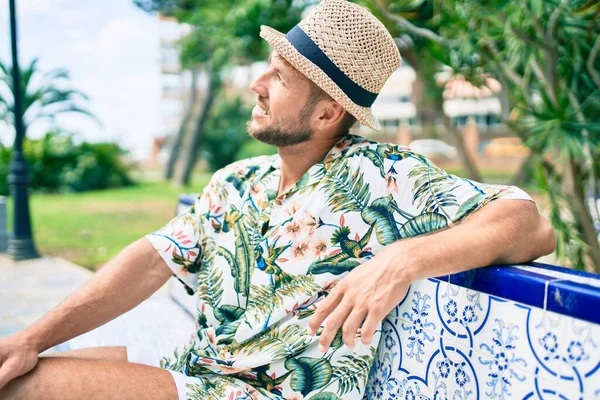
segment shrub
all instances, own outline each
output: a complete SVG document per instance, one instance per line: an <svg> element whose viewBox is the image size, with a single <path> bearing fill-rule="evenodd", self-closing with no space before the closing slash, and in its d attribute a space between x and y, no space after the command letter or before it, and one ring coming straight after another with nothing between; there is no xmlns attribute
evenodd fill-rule
<svg viewBox="0 0 600 400"><path fill-rule="evenodd" d="M134 183L129 174L132 166L124 164L123 157L127 152L118 145L113 143L91 143L85 142L77 143L74 139L73 135L60 132L49 132L42 139L34 140L29 140L24 143L24 154L29 166L30 186L33 190L45 192L79 192L126 186ZM8 194L7 178L12 152L9 148L0 146L0 195Z"/></svg>
<svg viewBox="0 0 600 400"><path fill-rule="evenodd" d="M246 123L250 116L251 111L249 107L245 105L240 97L236 97L230 98L224 95L216 99L215 105L212 109L206 124L203 140L203 145L204 157L209 164L211 170L215 171L237 160L236 156L241 147L251 139L246 131Z"/></svg>

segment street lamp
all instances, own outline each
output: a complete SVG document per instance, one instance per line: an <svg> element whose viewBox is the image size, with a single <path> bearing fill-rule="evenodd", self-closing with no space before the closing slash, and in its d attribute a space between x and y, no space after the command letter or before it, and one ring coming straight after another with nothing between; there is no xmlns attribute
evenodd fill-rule
<svg viewBox="0 0 600 400"><path fill-rule="evenodd" d="M24 136L24 129L22 107L22 98L20 72L18 61L16 15L15 0L9 0L12 55L12 72L14 107L15 138L13 154L8 180L14 205L13 234L9 239L8 248L9 255L15 260L23 260L39 257L32 236L28 195L28 185L29 181L27 164L24 158L22 147Z"/></svg>

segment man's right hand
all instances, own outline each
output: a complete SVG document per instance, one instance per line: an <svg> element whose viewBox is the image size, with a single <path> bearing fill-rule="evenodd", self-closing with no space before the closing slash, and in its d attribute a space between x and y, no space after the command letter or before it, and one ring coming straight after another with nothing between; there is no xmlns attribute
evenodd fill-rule
<svg viewBox="0 0 600 400"><path fill-rule="evenodd" d="M34 347L30 341L17 334L15 335L0 339L0 390L10 381L31 371L37 365L38 359L38 350Z"/></svg>

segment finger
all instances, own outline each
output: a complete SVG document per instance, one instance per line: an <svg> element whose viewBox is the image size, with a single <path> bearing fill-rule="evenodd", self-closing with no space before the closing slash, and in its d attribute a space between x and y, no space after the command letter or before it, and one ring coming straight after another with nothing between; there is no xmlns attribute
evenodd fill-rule
<svg viewBox="0 0 600 400"><path fill-rule="evenodd" d="M354 348L357 331L365 317L367 312L366 308L356 305L351 312L344 323L342 328L343 332L343 341L350 349Z"/></svg>
<svg viewBox="0 0 600 400"><path fill-rule="evenodd" d="M9 360L4 362L0 368L0 389L1 389L13 379L17 376L14 372L15 368L15 363Z"/></svg>
<svg viewBox="0 0 600 400"><path fill-rule="evenodd" d="M330 346L337 332L341 327L352 310L353 305L348 299L344 299L329 316L326 321L325 328L321 334L319 342L319 350L324 353Z"/></svg>
<svg viewBox="0 0 600 400"><path fill-rule="evenodd" d="M376 330L379 325L382 321L384 317L381 317L378 313L374 312L369 312L362 326L361 331L361 339L364 345L370 345L373 339Z"/></svg>
<svg viewBox="0 0 600 400"><path fill-rule="evenodd" d="M327 297L316 304L316 310L310 319L309 324L309 334L313 335L316 333L323 322L337 306L341 300L342 296L340 292L333 290Z"/></svg>

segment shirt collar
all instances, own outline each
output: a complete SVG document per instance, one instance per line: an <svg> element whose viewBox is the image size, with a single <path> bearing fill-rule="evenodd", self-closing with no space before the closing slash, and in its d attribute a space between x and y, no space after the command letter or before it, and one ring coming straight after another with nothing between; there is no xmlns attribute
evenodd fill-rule
<svg viewBox="0 0 600 400"><path fill-rule="evenodd" d="M307 187L313 186L319 183L333 162L338 158L346 153L346 149L353 145L368 141L365 138L355 135L348 134L341 137L328 152L322 160L312 165L309 169L289 190L277 197L283 199L290 196L296 192ZM269 171L275 173L279 178L281 173L281 159L279 155L275 155ZM279 183L278 179L273 180Z"/></svg>

